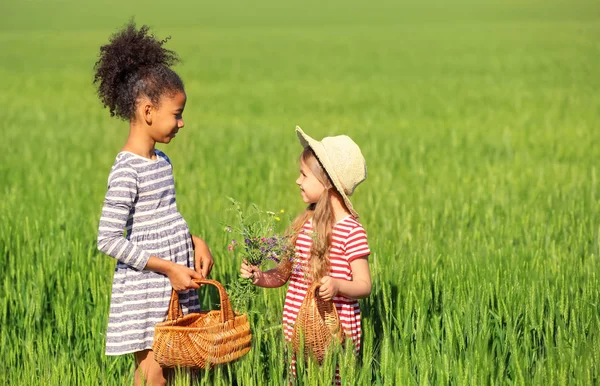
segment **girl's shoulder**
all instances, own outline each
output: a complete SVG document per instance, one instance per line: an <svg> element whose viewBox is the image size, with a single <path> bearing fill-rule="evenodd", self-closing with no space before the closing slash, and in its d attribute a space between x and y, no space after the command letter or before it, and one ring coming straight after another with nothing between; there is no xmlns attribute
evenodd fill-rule
<svg viewBox="0 0 600 386"><path fill-rule="evenodd" d="M338 228L346 230L352 230L356 228L362 228L364 229L362 225L356 218L351 215L347 216L335 223L334 228Z"/></svg>
<svg viewBox="0 0 600 386"><path fill-rule="evenodd" d="M117 154L115 161L113 165L113 169L118 168L146 168L163 160L170 164L171 164L170 158L163 152L155 148L156 159L150 159L128 151L122 151Z"/></svg>
<svg viewBox="0 0 600 386"><path fill-rule="evenodd" d="M116 155L115 160L112 167L112 171L118 170L129 169L135 172L135 160L140 157L130 152L125 151L121 151Z"/></svg>
<svg viewBox="0 0 600 386"><path fill-rule="evenodd" d="M350 216L337 223L333 233L337 242L341 243L342 247L341 247L344 252L348 262L350 262L360 257L368 256L371 253L369 247L368 238L365 230L360 222L355 217Z"/></svg>
<svg viewBox="0 0 600 386"><path fill-rule="evenodd" d="M119 152L116 156L113 164L110 171L109 177L109 181L119 176L134 178L137 176L137 171L135 167L135 156L133 153L125 152Z"/></svg>
<svg viewBox="0 0 600 386"><path fill-rule="evenodd" d="M362 235L366 237L366 232L363 226L357 219L352 216L349 216L337 222L334 226L333 233L339 238L345 239L349 238L353 238L357 235Z"/></svg>
<svg viewBox="0 0 600 386"><path fill-rule="evenodd" d="M353 233L360 231L365 232L363 225L354 217L352 215L348 215L348 216L340 220L334 224L333 229L334 233L348 234ZM305 230L312 230L312 218L309 218L304 224L302 228Z"/></svg>

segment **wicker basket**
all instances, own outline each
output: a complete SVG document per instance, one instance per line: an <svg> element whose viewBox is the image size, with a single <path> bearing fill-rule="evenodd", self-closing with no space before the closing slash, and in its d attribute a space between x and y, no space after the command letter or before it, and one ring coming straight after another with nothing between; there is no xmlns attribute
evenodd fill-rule
<svg viewBox="0 0 600 386"><path fill-rule="evenodd" d="M319 288L318 284L313 284L308 290L300 307L294 327L292 338L292 346L295 353L299 353L298 352L303 340L305 357L312 354L319 363L322 363L326 353L331 344L335 342L343 343L344 335L336 308L332 301L323 301L316 293Z"/></svg>
<svg viewBox="0 0 600 386"><path fill-rule="evenodd" d="M220 297L220 310L213 310L183 315L177 292L173 290L170 303L167 321L156 324L153 348L155 360L163 367L191 367L204 368L234 361L246 354L250 350L251 342L251 334L249 322L246 314L238 315L232 310L230 301L223 286L215 280L202 279L193 281L200 284L210 284L218 288Z"/></svg>

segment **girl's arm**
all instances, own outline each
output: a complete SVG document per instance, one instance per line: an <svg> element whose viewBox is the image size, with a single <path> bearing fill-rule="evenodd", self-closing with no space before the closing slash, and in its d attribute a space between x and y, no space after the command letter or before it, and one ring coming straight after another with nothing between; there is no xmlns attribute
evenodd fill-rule
<svg viewBox="0 0 600 386"><path fill-rule="evenodd" d="M118 167L111 171L109 178L108 188L105 197L98 229L97 244L99 250L104 253L129 266L136 270L140 271L145 268L150 257L149 253L127 239L123 234L128 218L137 196L137 174L134 169L124 166Z"/></svg>
<svg viewBox="0 0 600 386"><path fill-rule="evenodd" d="M350 262L353 277L351 281L333 278L329 276L324 276L321 280L321 284L319 292L319 296L326 301L331 300L334 296L339 295L354 299L360 299L368 297L370 295L372 286L367 256L358 258Z"/></svg>
<svg viewBox="0 0 600 386"><path fill-rule="evenodd" d="M194 252L195 270L202 275L205 279L210 273L214 264L214 261L210 250L208 246L204 240L197 236L191 234L192 241L194 248Z"/></svg>
<svg viewBox="0 0 600 386"><path fill-rule="evenodd" d="M265 288L275 288L280 287L286 283L291 275L291 262L284 262L279 264L274 268L263 273L257 266L250 265L245 259L241 265L240 272L241 276L245 278L252 278L252 283L257 286Z"/></svg>
<svg viewBox="0 0 600 386"><path fill-rule="evenodd" d="M146 269L167 275L174 289L178 291L199 287L192 279L201 278L200 274L191 269L152 255L126 238L123 234L129 214L137 196L137 175L134 169L126 166L122 166L111 171L108 188L105 198L98 230L97 245L99 250L138 271Z"/></svg>
<svg viewBox="0 0 600 386"><path fill-rule="evenodd" d="M202 279L201 274L185 266L154 256L150 256L146 265L145 269L164 274L168 277L174 290L181 291L188 289L196 289L200 286L192 280L195 279Z"/></svg>

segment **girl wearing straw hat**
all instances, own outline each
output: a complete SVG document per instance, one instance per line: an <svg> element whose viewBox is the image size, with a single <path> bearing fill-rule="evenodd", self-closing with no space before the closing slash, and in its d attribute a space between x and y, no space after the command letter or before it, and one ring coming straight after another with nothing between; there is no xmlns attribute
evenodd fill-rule
<svg viewBox="0 0 600 386"><path fill-rule="evenodd" d="M325 301L332 301L335 306L345 337L350 339L354 346L355 353L359 354L361 338L361 318L358 300L371 294L371 281L368 262L370 253L365 230L358 221L358 214L354 209L349 198L357 186L366 179L366 162L358 146L350 137L343 135L324 138L320 141L313 139L297 127L296 132L303 148L300 158L300 175L296 181L303 200L308 206L293 222L289 231L295 250L295 258L282 262L278 267L265 272L245 262L241 265L241 276L252 279L255 285L268 288L279 287L290 281L284 305L283 316L285 339L291 343L295 322L308 289L314 284L319 285L318 296ZM341 382L336 369L336 384ZM294 360L291 371L295 374Z"/></svg>

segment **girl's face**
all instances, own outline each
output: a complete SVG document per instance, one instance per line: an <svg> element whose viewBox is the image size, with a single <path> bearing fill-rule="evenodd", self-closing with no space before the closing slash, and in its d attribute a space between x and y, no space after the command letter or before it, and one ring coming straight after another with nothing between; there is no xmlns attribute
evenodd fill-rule
<svg viewBox="0 0 600 386"><path fill-rule="evenodd" d="M186 94L182 91L178 91L172 95L166 94L161 97L159 106L152 106L152 123L150 126L150 135L156 142L163 143L169 143L176 135L180 129L184 127L183 114L186 102Z"/></svg>
<svg viewBox="0 0 600 386"><path fill-rule="evenodd" d="M301 158L300 167L300 175L296 181L296 183L300 188L303 201L308 204L312 204L317 202L325 189L324 185L320 182L314 174L309 166Z"/></svg>

